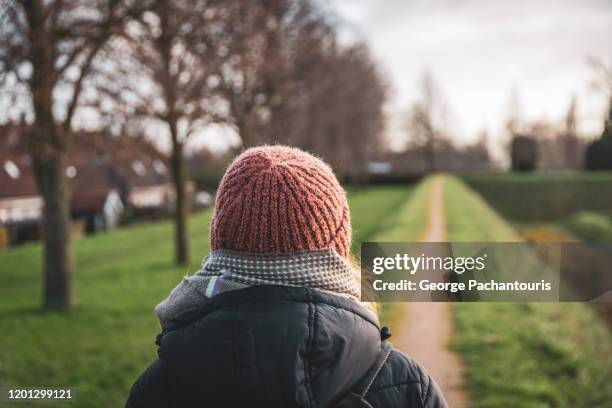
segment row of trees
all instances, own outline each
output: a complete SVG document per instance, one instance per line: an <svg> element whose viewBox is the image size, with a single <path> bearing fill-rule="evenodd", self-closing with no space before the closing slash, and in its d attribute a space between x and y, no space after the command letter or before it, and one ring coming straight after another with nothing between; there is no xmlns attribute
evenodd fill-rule
<svg viewBox="0 0 612 408"><path fill-rule="evenodd" d="M537 167L548 168L559 168L597 170L612 170L612 68L602 60L590 58L589 63L593 70L595 79L592 84L594 90L606 97L609 101L607 114L603 124L603 131L600 137L590 141L581 138L577 131L577 100L574 96L570 102L562 128L545 122L521 123L518 112L519 108L517 97L513 95L510 102L509 117L506 123L507 130L511 138L510 149L513 170L533 170Z"/></svg>
<svg viewBox="0 0 612 408"><path fill-rule="evenodd" d="M520 120L518 110L518 101L515 94L510 99L510 114L506 122L506 129L510 137L509 147L512 171L529 171L534 170L538 167L548 169L570 169L577 170L582 168L584 164L583 158L586 141L580 138L577 131L577 99L574 95L571 99L562 126L544 121L526 122Z"/></svg>
<svg viewBox="0 0 612 408"><path fill-rule="evenodd" d="M603 60L591 59L591 63L597 75L593 84L595 88L602 90L607 97L609 102L608 114L604 123L604 129L600 137L591 142L587 148L586 155L586 168L590 170L612 170L612 65L606 64Z"/></svg>
<svg viewBox="0 0 612 408"><path fill-rule="evenodd" d="M609 106L607 117L604 122L604 130L600 136L591 141L581 139L576 130L575 98L571 104L567 114L564 128L560 130L557 126L544 122L537 122L523 126L521 130L515 129L511 134L510 150L512 169L516 171L531 171L537 168L560 169L612 170L612 99Z"/></svg>
<svg viewBox="0 0 612 408"><path fill-rule="evenodd" d="M447 126L448 107L441 90L434 78L430 70L424 70L417 84L417 89L419 93L419 97L412 105L408 111L405 123L410 142L410 147L421 150L424 154L428 169L431 172L439 170L439 163L437 163L437 152L441 144L450 141Z"/></svg>
<svg viewBox="0 0 612 408"><path fill-rule="evenodd" d="M571 99L565 118L563 126L540 121L530 123L521 121L519 113L519 102L516 94L512 93L508 109L508 117L505 124L509 139L509 152L513 170L534 170L539 160L545 167L578 169L583 167L595 170L612 169L612 139L611 135L612 112L612 68L602 60L590 57L589 62L594 74L593 89L610 99L608 118L604 121L604 132L600 137L587 145L587 141L580 138L577 132L577 102L575 97ZM420 152L424 158L428 171L436 171L448 167L448 163L443 163L444 150L452 150L452 134L449 124L449 109L442 90L429 70L423 70L415 88L419 95L406 112L404 124L408 141L407 149ZM481 137L477 143L470 147L484 153L487 149L486 138Z"/></svg>
<svg viewBox="0 0 612 408"><path fill-rule="evenodd" d="M608 115L604 124L604 129L600 137L591 142L587 148L586 152L585 163L586 168L590 170L612 170L612 96L610 100Z"/></svg>
<svg viewBox="0 0 612 408"><path fill-rule="evenodd" d="M415 152L422 156L424 163L424 170L428 172L466 170L486 170L491 168L492 164L488 149L488 133L484 130L480 132L475 142L465 146L458 146L453 141L452 117L448 103L440 86L429 69L425 69L421 74L416 85L418 96L409 108L405 116L404 126L408 137L407 152Z"/></svg>
<svg viewBox="0 0 612 408"><path fill-rule="evenodd" d="M0 85L5 99L11 99L10 107L25 110L31 119L27 139L37 185L44 201L45 257L45 307L65 310L74 304L73 269L69 230L68 187L65 174L67 152L79 112L92 113L98 126L110 125L120 134L126 127L145 124L147 129L161 129L159 137L169 136L171 143L171 166L176 196L176 261L181 264L189 262L188 222L189 206L186 190L185 144L190 137L212 123L224 123L235 127L245 147L265 142L283 142L302 146L324 156L342 173L351 160L363 160L369 148L377 144L381 135L386 87L364 44L338 45L336 29L311 0L266 0L245 2L238 0L131 0L25 0L2 2L0 33Z"/></svg>

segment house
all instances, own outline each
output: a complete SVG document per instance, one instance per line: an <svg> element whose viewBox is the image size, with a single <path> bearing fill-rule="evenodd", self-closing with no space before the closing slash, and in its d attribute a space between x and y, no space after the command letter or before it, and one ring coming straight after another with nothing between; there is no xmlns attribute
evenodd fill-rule
<svg viewBox="0 0 612 408"><path fill-rule="evenodd" d="M155 218L167 215L171 211L174 201L174 192L166 163L167 158L149 143L141 139L130 137L116 137L108 135L86 132L80 132L75 136L73 150L70 155L70 161L74 169L73 171L70 166L66 169L75 173L71 186L74 192L88 192L94 185L97 190L104 186L105 191L116 190L125 208L129 210L130 216L138 219L147 218Z"/></svg>
<svg viewBox="0 0 612 408"><path fill-rule="evenodd" d="M10 243L36 239L40 238L41 232L39 226L42 215L42 200L38 193L35 181L30 168L30 157L20 149L16 148L20 140L20 135L23 130L23 126L11 126L0 129L0 248Z"/></svg>
<svg viewBox="0 0 612 408"><path fill-rule="evenodd" d="M66 172L71 191L70 202L71 215L74 221L73 231L96 232L114 228L125 216L126 211L134 218L148 218L166 215L172 208L174 196L165 156L154 148L151 144L139 139L128 137L115 137L101 133L89 132L77 132L69 151ZM26 124L0 125L0 247L28 240L38 239L42 234L41 225L43 201L39 194L31 167L30 159L25 146Z"/></svg>

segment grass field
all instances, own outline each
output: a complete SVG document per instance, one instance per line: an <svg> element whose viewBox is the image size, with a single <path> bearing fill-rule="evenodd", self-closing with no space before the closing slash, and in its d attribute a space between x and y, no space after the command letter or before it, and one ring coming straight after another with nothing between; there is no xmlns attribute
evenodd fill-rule
<svg viewBox="0 0 612 408"><path fill-rule="evenodd" d="M71 386L77 389L77 406L121 406L132 381L140 370L157 356L153 340L159 328L151 310L157 300L161 300L184 274L197 268L197 261L189 268L176 268L172 266L172 229L168 222L123 229L109 234L77 240L75 246L77 273L76 285L79 307L69 314L40 312L41 292L41 249L39 245L28 245L0 253L0 327L3 334L0 338L0 368L3 385L38 385ZM210 212L206 211L193 217L191 224L194 253L204 254L208 248L207 235Z"/></svg>
<svg viewBox="0 0 612 408"><path fill-rule="evenodd" d="M115 407L122 406L130 386L137 376L156 356L155 337L160 330L152 309L184 275L196 271L202 258L209 250L208 235L211 212L207 210L192 217L190 224L194 259L190 267L180 268L172 266L172 228L169 222L134 226L109 233L76 240L74 244L77 270L76 285L79 307L68 314L41 311L41 247L36 243L0 252L0 386L71 386L77 389L77 407ZM355 243L363 241L395 223L395 217L408 220L419 215L406 213L406 204L411 193L410 187L376 187L350 193ZM392 318L384 308L382 320Z"/></svg>
<svg viewBox="0 0 612 408"><path fill-rule="evenodd" d="M612 211L612 173L607 172L599 173L571 173L565 174L531 173L519 174L515 173L470 175L463 177L464 181L484 197L486 201L502 215L512 221L539 222L555 221L572 215L580 211L608 212Z"/></svg>
<svg viewBox="0 0 612 408"><path fill-rule="evenodd" d="M120 407L134 379L149 362L156 358L154 340L159 328L152 309L184 275L196 271L202 258L208 251L208 229L211 213L207 210L193 216L190 223L194 258L193 264L184 269L172 266L172 228L169 222L140 225L75 241L78 308L69 314L41 312L41 247L36 243L0 252L0 385L47 385L76 387L78 407ZM581 304L537 304L482 303L478 304L453 304L457 333L454 346L465 360L473 407L544 407L603 406L612 399L612 387L608 385L612 372L612 337L609 330L589 308ZM349 200L352 210L355 256L362 241L417 241L425 227L431 180L426 180L415 188L392 186L382 186L350 191ZM518 241L521 237L477 194L457 179L449 177L446 184L445 203L449 239L456 241ZM382 304L381 324L392 324L397 318L395 303Z"/></svg>
<svg viewBox="0 0 612 408"><path fill-rule="evenodd" d="M358 190L349 190L349 204L351 209L353 236L353 253L359 257L360 243L369 240L377 240L382 236L388 236L390 229L407 220L413 223L415 217L409 217L410 208L405 207L414 200L408 200L413 191L408 187L389 186L376 186ZM416 224L414 228L420 228Z"/></svg>
<svg viewBox="0 0 612 408"><path fill-rule="evenodd" d="M608 407L612 399L612 387L609 380L612 375L612 333L591 308L581 303L466 303L453 304L457 331L453 344L466 363L469 389L473 407ZM488 205L458 179L448 178L445 201L448 224L448 236L450 241L519 241L519 236Z"/></svg>

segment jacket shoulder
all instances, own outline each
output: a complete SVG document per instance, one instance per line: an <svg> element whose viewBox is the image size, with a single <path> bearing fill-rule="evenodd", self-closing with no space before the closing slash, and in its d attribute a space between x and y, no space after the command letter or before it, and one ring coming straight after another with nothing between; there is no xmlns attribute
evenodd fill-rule
<svg viewBox="0 0 612 408"><path fill-rule="evenodd" d="M365 397L368 402L374 407L417 407L430 408L447 407L447 404L438 386L422 366L398 350L393 349L378 375L375 379Z"/></svg>

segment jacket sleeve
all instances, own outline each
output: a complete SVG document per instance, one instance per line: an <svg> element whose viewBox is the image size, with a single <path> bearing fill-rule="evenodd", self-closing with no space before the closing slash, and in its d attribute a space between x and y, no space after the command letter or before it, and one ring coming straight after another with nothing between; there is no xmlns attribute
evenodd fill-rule
<svg viewBox="0 0 612 408"><path fill-rule="evenodd" d="M149 366L139 377L133 385L124 408L170 408L170 403L169 380L166 364L159 358Z"/></svg>
<svg viewBox="0 0 612 408"><path fill-rule="evenodd" d="M399 351L394 349L374 382L365 399L375 408L383 407L420 408L447 408L448 405L439 387L422 366Z"/></svg>
<svg viewBox="0 0 612 408"><path fill-rule="evenodd" d="M422 390L423 388L423 408L444 408L449 407L439 387L435 381L431 376L420 367L422 371L423 377Z"/></svg>

